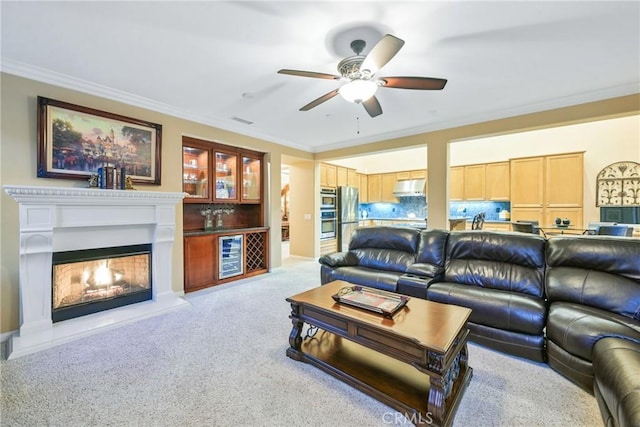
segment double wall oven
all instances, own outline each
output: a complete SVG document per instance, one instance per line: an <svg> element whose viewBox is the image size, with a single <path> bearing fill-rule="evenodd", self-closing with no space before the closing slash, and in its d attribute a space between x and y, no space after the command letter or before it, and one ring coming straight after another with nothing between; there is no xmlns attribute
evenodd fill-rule
<svg viewBox="0 0 640 427"><path fill-rule="evenodd" d="M321 198L320 212L321 232L320 239L335 239L337 231L337 193L335 188L326 187L322 187L320 192Z"/></svg>

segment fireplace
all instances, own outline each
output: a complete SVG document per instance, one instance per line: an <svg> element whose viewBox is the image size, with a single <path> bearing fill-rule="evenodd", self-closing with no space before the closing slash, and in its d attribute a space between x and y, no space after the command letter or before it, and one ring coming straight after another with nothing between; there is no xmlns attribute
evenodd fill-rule
<svg viewBox="0 0 640 427"><path fill-rule="evenodd" d="M190 305L172 289L173 244L176 232L176 207L185 194L154 191L106 190L90 188L15 186L5 184L4 189L18 204L20 269L18 288L20 315L20 329L7 340L7 357L11 359L143 319L186 307Z"/></svg>
<svg viewBox="0 0 640 427"><path fill-rule="evenodd" d="M151 299L151 244L144 244L75 251L57 252L53 254L52 289L52 321L57 322Z"/></svg>

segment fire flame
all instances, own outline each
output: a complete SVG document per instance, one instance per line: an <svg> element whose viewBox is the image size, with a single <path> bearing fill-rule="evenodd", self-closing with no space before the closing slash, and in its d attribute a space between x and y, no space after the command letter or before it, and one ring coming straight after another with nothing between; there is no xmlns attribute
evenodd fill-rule
<svg viewBox="0 0 640 427"><path fill-rule="evenodd" d="M101 265L92 272L85 269L83 276L85 283L89 284L89 285L98 287L109 286L113 284L114 274L108 266L105 260Z"/></svg>

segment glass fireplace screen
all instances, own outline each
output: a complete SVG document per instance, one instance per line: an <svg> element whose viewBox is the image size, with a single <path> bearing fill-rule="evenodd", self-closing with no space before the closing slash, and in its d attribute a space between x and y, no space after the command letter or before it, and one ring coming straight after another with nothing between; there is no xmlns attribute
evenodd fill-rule
<svg viewBox="0 0 640 427"><path fill-rule="evenodd" d="M151 299L151 244L144 244L75 251L59 252L53 253L52 292L52 321L56 322Z"/></svg>

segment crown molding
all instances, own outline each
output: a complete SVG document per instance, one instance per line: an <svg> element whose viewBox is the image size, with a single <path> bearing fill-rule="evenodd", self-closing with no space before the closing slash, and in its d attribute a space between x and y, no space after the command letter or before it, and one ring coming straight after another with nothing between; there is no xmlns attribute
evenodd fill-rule
<svg viewBox="0 0 640 427"><path fill-rule="evenodd" d="M320 147L308 147L261 132L253 132L245 124L239 124L231 118L227 121L207 117L147 98L102 85L3 57L0 66L0 71L6 73L104 98L217 128L314 154L387 140L401 138L436 131L521 115L539 112L617 97L640 93L640 85L638 81L611 87L517 106L451 120L446 120L371 136L372 137L345 140L330 144L325 144Z"/></svg>
<svg viewBox="0 0 640 427"><path fill-rule="evenodd" d="M540 113L546 111L606 100L631 95L640 94L640 82L633 82L598 90L585 92L538 102L520 105L502 109L498 109L479 114L431 123L414 127L378 134L372 137L347 140L323 146L323 151L333 151L371 143L400 138L482 123L529 114Z"/></svg>
<svg viewBox="0 0 640 427"><path fill-rule="evenodd" d="M119 102L141 108L198 123L262 140L290 147L301 151L310 152L307 147L260 132L252 132L246 125L237 123L230 118L229 121L218 120L175 107L171 105L85 80L73 77L47 69L30 65L10 58L2 57L0 64L0 72L10 74L48 84Z"/></svg>

